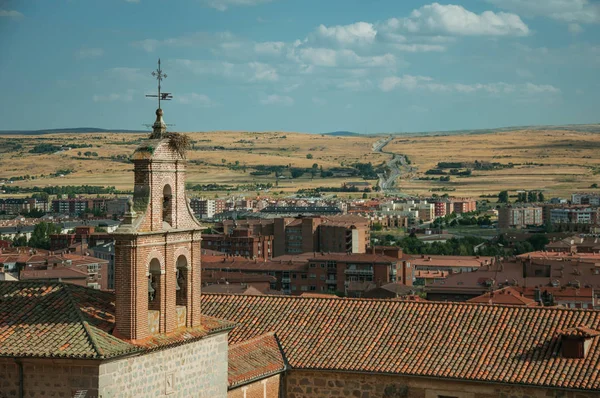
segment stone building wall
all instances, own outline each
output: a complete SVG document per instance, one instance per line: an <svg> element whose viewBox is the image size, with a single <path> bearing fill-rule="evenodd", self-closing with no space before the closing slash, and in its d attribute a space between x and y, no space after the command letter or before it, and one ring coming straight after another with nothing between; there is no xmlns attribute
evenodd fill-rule
<svg viewBox="0 0 600 398"><path fill-rule="evenodd" d="M280 398L280 384L281 380L280 375L275 375L268 378L261 380L230 390L227 395L228 398Z"/></svg>
<svg viewBox="0 0 600 398"><path fill-rule="evenodd" d="M32 397L62 397L69 398L81 391L86 391L85 398L93 398L98 397L98 368L99 362L87 360L22 359L23 367L23 396L27 398ZM19 397L19 368L14 358L0 358L0 398Z"/></svg>
<svg viewBox="0 0 600 398"><path fill-rule="evenodd" d="M497 384L465 382L430 378L393 376L344 372L310 371L292 370L287 372L284 378L286 398L301 398L305 397L324 398L344 398L348 397L363 398L471 398L592 398L600 396L600 393L587 393Z"/></svg>
<svg viewBox="0 0 600 398"><path fill-rule="evenodd" d="M99 368L99 388L102 398L108 398L161 397L166 396L171 397L226 398L227 394L228 361L227 356L227 333L220 333L189 344L158 351L144 355L104 362Z"/></svg>
<svg viewBox="0 0 600 398"><path fill-rule="evenodd" d="M78 392L85 392L85 398L100 398L174 397L227 398L227 333L221 333L192 343L173 348L111 361L54 359L23 359L23 384L24 397L72 397ZM19 397L19 369L14 359L0 358L0 398Z"/></svg>

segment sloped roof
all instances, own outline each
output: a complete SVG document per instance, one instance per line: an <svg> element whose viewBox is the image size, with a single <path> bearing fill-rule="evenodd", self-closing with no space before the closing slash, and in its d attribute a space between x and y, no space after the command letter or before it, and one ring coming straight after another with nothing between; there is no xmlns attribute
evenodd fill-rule
<svg viewBox="0 0 600 398"><path fill-rule="evenodd" d="M561 356L558 330L585 324L592 329L600 329L600 311L571 309L480 305L476 304L360 299L338 299L261 296L203 295L203 312L211 316L229 319L240 323L229 335L230 343L235 344L275 331L291 368L367 372L421 376L587 390L600 390L600 338L593 339L586 359L569 359Z"/></svg>
<svg viewBox="0 0 600 398"><path fill-rule="evenodd" d="M114 320L114 296L108 293L71 284L46 282L0 282L0 356L72 358L105 358L139 350L139 348L115 337L110 334Z"/></svg>
<svg viewBox="0 0 600 398"><path fill-rule="evenodd" d="M17 357L99 359L114 357L125 354L159 349L194 341L213 333L231 329L234 323L211 317L203 316L201 325L194 328L180 328L166 335L153 335L139 344L133 344L112 335L115 324L115 295L111 292L106 292L68 283L41 281L0 281L0 356Z"/></svg>
<svg viewBox="0 0 600 398"><path fill-rule="evenodd" d="M228 353L228 383L230 389L261 379L283 372L286 368L286 363L275 333L267 333L258 337L230 346Z"/></svg>
<svg viewBox="0 0 600 398"><path fill-rule="evenodd" d="M506 287L495 291L487 292L469 300L467 302L485 304L497 304L524 306L536 306L539 304L534 300L525 296L518 291L511 287Z"/></svg>

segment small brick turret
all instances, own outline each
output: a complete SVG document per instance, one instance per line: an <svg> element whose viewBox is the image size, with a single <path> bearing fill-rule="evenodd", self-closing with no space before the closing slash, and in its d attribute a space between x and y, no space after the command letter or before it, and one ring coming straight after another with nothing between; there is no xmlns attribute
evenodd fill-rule
<svg viewBox="0 0 600 398"><path fill-rule="evenodd" d="M123 223L114 233L115 248L116 332L125 339L142 340L155 333L168 333L180 327L195 327L200 325L201 255L201 225L195 218L185 194L185 159L172 146L162 119L162 110L158 109L156 128L160 134L153 132L149 139L134 152L134 195Z"/></svg>

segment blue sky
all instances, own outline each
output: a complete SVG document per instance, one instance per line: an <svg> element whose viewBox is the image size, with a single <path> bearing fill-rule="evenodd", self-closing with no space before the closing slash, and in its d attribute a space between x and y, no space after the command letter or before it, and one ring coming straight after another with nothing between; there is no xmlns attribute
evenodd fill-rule
<svg viewBox="0 0 600 398"><path fill-rule="evenodd" d="M143 96L156 90L151 74L159 57L168 76L162 87L176 98L163 106L166 123L175 123L177 131L233 130L322 132L345 130L370 133L488 128L518 125L586 123L600 122L598 107L600 96L600 6L599 0L466 0L436 3L423 1L373 0L0 0L0 73L2 129L34 129L88 126L92 127L140 129L144 123L152 123L155 103Z"/></svg>

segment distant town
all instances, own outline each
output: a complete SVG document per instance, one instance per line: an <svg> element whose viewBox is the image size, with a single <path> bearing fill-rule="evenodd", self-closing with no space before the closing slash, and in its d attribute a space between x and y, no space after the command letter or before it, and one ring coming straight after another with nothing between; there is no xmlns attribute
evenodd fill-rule
<svg viewBox="0 0 600 398"><path fill-rule="evenodd" d="M600 259L600 194L575 192L568 198L545 198L539 192L516 192L516 198L503 191L496 202L436 195L428 198L370 198L366 199L239 197L189 199L189 206L205 226L202 241L202 283L204 292L245 294L326 295L341 297L416 297L420 299L454 301L485 300L496 303L521 297L524 305L551 306L561 305L572 308L599 308L600 271L595 265ZM5 280L47 280L62 281L104 290L114 289L114 242L111 234L119 225L127 210L128 196L87 197L76 195L52 198L40 197L0 199L0 279ZM357 182L345 185L367 190L370 186Z"/></svg>

